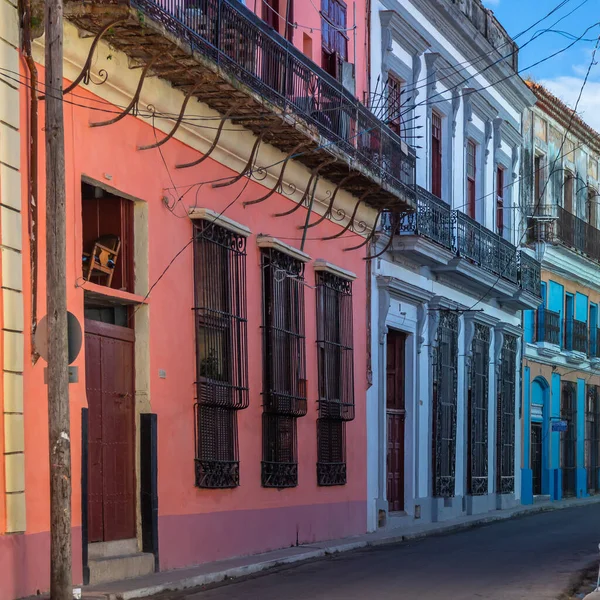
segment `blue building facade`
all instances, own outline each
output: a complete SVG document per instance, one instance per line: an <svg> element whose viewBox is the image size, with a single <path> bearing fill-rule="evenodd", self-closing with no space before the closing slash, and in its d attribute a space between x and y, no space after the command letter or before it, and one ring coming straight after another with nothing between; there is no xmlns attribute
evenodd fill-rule
<svg viewBox="0 0 600 600"><path fill-rule="evenodd" d="M529 505L539 499L558 500L569 497L583 497L600 492L600 354L598 330L598 308L600 300L600 246L594 240L600 240L598 209L599 186L598 175L598 159L600 152L597 134L577 117L569 128L570 110L540 85L530 84L539 101L524 119L523 177L531 183L523 189L523 203L527 208L526 234L532 253L542 261L542 301L538 309L523 312L523 391L521 411L523 427L522 502Z"/></svg>

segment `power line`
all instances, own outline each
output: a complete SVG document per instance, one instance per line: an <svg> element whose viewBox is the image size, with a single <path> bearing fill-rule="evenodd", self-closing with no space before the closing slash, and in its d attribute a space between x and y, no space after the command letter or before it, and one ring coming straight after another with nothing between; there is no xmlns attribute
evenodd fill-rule
<svg viewBox="0 0 600 600"><path fill-rule="evenodd" d="M561 146L553 163L552 170L553 170L559 158L561 158L563 148L574 121L575 115L585 88L587 84L592 68L596 64L595 59L596 53L600 44L600 35L597 39L588 68L580 89L576 103L570 117L569 123L562 140ZM487 296L495 287L506 270L508 263L503 268L496 281L468 310L473 310L478 304L484 300ZM535 210L537 210L544 195L547 185L550 180L549 177L546 181L543 189L537 200ZM526 234L526 229L522 235L520 240L517 246L520 246ZM515 257L516 260L516 252Z"/></svg>

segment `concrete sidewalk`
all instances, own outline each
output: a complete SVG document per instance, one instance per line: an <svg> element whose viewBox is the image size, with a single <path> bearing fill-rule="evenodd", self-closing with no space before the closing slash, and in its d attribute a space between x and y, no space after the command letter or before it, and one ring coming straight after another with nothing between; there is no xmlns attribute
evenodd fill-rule
<svg viewBox="0 0 600 600"><path fill-rule="evenodd" d="M482 525L537 513L600 503L600 495L590 498L565 500L557 502L544 502L483 515L463 517L449 522L424 524L407 517L405 526L387 529L354 537L311 544L250 556L219 561L189 568L157 573L144 577L83 588L83 598L87 600L127 600L149 596L167 591L177 591L202 586L257 573L277 566L290 564L366 547L398 543L434 535L440 535L455 532Z"/></svg>

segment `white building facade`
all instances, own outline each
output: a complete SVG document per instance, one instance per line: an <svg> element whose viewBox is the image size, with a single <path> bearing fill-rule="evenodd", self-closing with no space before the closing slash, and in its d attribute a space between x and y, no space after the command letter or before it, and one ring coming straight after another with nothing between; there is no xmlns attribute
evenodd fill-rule
<svg viewBox="0 0 600 600"><path fill-rule="evenodd" d="M371 299L372 384L368 398L368 472L369 528L401 525L414 519L432 522L493 511L521 502L521 311L539 305L540 264L519 250L523 216L519 209L519 174L522 139L521 115L535 100L517 73L517 47L492 15L478 0L375 0L372 5L371 26L371 101L412 147L417 147L418 210L414 214L386 216L378 244L381 256L373 261Z"/></svg>

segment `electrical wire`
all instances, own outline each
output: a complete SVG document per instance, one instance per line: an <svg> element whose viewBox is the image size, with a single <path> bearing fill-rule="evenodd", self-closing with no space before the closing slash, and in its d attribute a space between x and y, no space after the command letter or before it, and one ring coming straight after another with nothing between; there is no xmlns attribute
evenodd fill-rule
<svg viewBox="0 0 600 600"><path fill-rule="evenodd" d="M553 163L552 172L559 158L562 158L562 151L568 135L573 124L575 116L585 88L587 84L592 68L596 63L595 59L597 51L600 45L600 35L597 39L587 71L583 81L573 110L571 113L569 122L562 140L561 146ZM498 276L496 282L467 310L472 310L487 297L489 293L493 290L500 280L506 269L513 259L511 258ZM550 180L550 176L545 182L544 187L537 200L535 211L539 207L541 200L544 196L545 191ZM527 232L524 231L517 246L520 246ZM514 259L516 261L516 252Z"/></svg>

